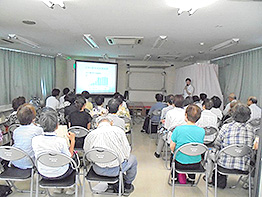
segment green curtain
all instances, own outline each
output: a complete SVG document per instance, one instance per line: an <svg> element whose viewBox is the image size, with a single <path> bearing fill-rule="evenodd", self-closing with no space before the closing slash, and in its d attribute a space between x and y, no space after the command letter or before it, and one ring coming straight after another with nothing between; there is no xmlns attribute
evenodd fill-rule
<svg viewBox="0 0 262 197"><path fill-rule="evenodd" d="M35 96L42 98L47 97L46 92L50 92L54 86L55 72L55 62L54 58L44 57L37 55L33 55L20 52L5 50L0 49L0 105L10 104L13 98L20 96L24 96L28 101Z"/></svg>
<svg viewBox="0 0 262 197"><path fill-rule="evenodd" d="M213 61L211 62L219 65L219 80L222 91L225 99L232 92L236 94L238 99L245 103L249 96L256 96L258 99L259 105L262 106L262 52L262 48L239 54Z"/></svg>

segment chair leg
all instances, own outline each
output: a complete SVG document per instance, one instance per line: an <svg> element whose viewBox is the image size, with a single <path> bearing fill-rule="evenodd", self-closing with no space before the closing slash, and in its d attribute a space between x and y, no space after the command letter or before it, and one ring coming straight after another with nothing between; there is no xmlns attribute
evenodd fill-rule
<svg viewBox="0 0 262 197"><path fill-rule="evenodd" d="M217 197L217 172L218 174L217 168L217 164L215 164L215 197Z"/></svg>
<svg viewBox="0 0 262 197"><path fill-rule="evenodd" d="M38 197L39 193L39 175L40 174L36 173L36 197Z"/></svg>
<svg viewBox="0 0 262 197"><path fill-rule="evenodd" d="M84 197L85 189L85 172L83 175L82 189L82 197Z"/></svg>
<svg viewBox="0 0 262 197"><path fill-rule="evenodd" d="M239 183L240 183L242 176L240 176L236 184L229 187L232 189L236 188Z"/></svg>
<svg viewBox="0 0 262 197"><path fill-rule="evenodd" d="M206 184L206 197L208 197L208 177L207 179L208 175L207 177L207 172L205 172L206 182L205 180Z"/></svg>
<svg viewBox="0 0 262 197"><path fill-rule="evenodd" d="M31 178L30 191L30 197L33 197L33 192L34 178L34 170L32 167L31 174Z"/></svg>
<svg viewBox="0 0 262 197"><path fill-rule="evenodd" d="M120 197L122 194L123 191L124 194L124 190L122 191L122 186L123 182L122 184L123 178L122 172L120 172L119 177L119 183L118 187L119 185L118 192L119 190L118 195Z"/></svg>
<svg viewBox="0 0 262 197"><path fill-rule="evenodd" d="M253 196L252 195L252 189L251 186L252 188L251 184L252 186L251 181L251 172L249 172L249 197Z"/></svg>
<svg viewBox="0 0 262 197"><path fill-rule="evenodd" d="M78 197L78 175L76 175L75 180L76 178L75 183L75 197Z"/></svg>
<svg viewBox="0 0 262 197"><path fill-rule="evenodd" d="M175 164L176 163L172 162L172 173L173 171L172 178L172 197L176 196L175 195Z"/></svg>

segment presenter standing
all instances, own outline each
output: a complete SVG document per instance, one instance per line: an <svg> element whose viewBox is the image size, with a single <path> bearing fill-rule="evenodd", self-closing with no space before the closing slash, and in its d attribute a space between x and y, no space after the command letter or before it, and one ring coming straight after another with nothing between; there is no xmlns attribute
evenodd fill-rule
<svg viewBox="0 0 262 197"><path fill-rule="evenodd" d="M194 88L191 84L191 79L190 78L186 78L185 83L186 81L186 86L184 87L183 92L184 98L188 97L186 96L191 96L192 97L194 92Z"/></svg>

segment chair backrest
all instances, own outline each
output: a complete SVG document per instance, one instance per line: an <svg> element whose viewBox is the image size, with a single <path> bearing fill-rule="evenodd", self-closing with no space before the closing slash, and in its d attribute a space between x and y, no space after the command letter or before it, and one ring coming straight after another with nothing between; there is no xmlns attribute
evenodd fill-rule
<svg viewBox="0 0 262 197"><path fill-rule="evenodd" d="M205 131L204 144L208 144L214 142L218 134L218 130L216 128L212 127L205 127L204 129Z"/></svg>
<svg viewBox="0 0 262 197"><path fill-rule="evenodd" d="M85 128L80 126L73 126L71 127L67 130L73 133L74 133L77 138L84 137L90 132Z"/></svg>
<svg viewBox="0 0 262 197"><path fill-rule="evenodd" d="M44 165L50 167L61 167L67 164L72 164L72 167L75 169L77 166L76 162L70 157L62 153L56 152L43 152L36 158L35 162L35 166L37 167L39 162Z"/></svg>
<svg viewBox="0 0 262 197"><path fill-rule="evenodd" d="M242 157L247 156L251 157L252 151L252 149L246 145L238 144L233 144L231 145L230 145L220 150L218 154L217 155L217 159L219 158L222 153L229 155L232 157Z"/></svg>
<svg viewBox="0 0 262 197"><path fill-rule="evenodd" d="M250 124L251 125L255 127L256 127L260 126L261 119L259 118L255 119L254 119L249 122Z"/></svg>
<svg viewBox="0 0 262 197"><path fill-rule="evenodd" d="M162 109L157 109L153 111L152 114L154 116L161 116L161 113Z"/></svg>
<svg viewBox="0 0 262 197"><path fill-rule="evenodd" d="M13 124L8 127L8 133L9 131L11 135L12 134L16 128L20 127L20 124Z"/></svg>
<svg viewBox="0 0 262 197"><path fill-rule="evenodd" d="M0 158L1 158L8 161L14 161L22 159L26 157L27 158L29 159L33 166L33 164L34 164L32 160L28 154L24 151L18 148L11 146L0 146Z"/></svg>
<svg viewBox="0 0 262 197"><path fill-rule="evenodd" d="M84 157L84 161L87 160L93 163L107 163L112 162L117 160L119 165L122 163L117 155L117 154L110 150L104 148L96 147L97 148L93 148L85 153Z"/></svg>
<svg viewBox="0 0 262 197"><path fill-rule="evenodd" d="M177 149L174 155L174 159L176 155L179 151L180 152L189 156L197 156L202 154L206 152L208 149L204 144L200 143L188 143L183 145Z"/></svg>

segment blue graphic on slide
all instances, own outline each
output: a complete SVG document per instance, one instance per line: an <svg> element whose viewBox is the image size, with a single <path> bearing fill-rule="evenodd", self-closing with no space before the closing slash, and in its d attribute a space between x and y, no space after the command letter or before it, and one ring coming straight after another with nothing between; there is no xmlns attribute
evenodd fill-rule
<svg viewBox="0 0 262 197"><path fill-rule="evenodd" d="M102 86L108 86L108 78L106 77L98 77L96 81L93 83L89 85L93 86L97 86L95 85Z"/></svg>

